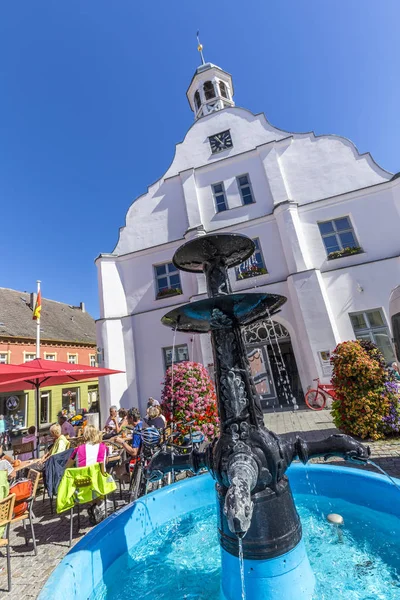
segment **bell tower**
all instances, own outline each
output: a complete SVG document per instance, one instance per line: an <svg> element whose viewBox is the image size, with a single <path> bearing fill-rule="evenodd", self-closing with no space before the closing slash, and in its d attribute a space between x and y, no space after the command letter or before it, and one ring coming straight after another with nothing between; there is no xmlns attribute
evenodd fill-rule
<svg viewBox="0 0 400 600"><path fill-rule="evenodd" d="M196 120L213 112L234 106L232 78L230 74L224 71L219 67L211 63L205 61L203 55L203 47L197 35L198 43L198 50L201 56L202 64L197 68L187 91L188 100Z"/></svg>

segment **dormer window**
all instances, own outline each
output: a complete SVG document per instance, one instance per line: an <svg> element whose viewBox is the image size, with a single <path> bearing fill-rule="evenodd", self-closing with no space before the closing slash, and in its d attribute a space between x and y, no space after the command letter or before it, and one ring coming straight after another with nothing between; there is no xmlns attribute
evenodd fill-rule
<svg viewBox="0 0 400 600"><path fill-rule="evenodd" d="M196 91L194 96L195 106L196 104L196 109L199 110L201 106L201 100L199 91Z"/></svg>
<svg viewBox="0 0 400 600"><path fill-rule="evenodd" d="M228 95L227 88L224 82L223 81L219 81L219 87L221 96L227 99L228 99Z"/></svg>
<svg viewBox="0 0 400 600"><path fill-rule="evenodd" d="M214 86L212 82L213 81L206 81L204 84L203 88L205 96L205 101L212 99L216 97Z"/></svg>

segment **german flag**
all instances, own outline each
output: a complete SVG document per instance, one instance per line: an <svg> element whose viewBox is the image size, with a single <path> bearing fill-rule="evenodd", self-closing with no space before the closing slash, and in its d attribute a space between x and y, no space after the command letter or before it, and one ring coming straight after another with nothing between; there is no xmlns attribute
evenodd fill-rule
<svg viewBox="0 0 400 600"><path fill-rule="evenodd" d="M41 291L39 290L36 301L35 306L33 313L33 320L37 320L40 321L41 309Z"/></svg>

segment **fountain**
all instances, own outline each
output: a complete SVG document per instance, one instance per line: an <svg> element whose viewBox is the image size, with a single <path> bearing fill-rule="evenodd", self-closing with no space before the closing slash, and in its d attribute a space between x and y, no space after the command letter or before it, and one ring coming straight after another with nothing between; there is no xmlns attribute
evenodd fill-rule
<svg viewBox="0 0 400 600"><path fill-rule="evenodd" d="M315 572L321 566L314 561L311 569L302 534L302 527L293 497L289 477L302 512L301 498L307 498L317 489L318 496L313 495L313 504L320 506L317 521L308 513L301 516L309 523L318 523L310 559L314 560L322 537L327 545L322 578L326 579L331 554L338 560L345 560L347 552L352 558L357 547L357 569L348 591L335 587L335 597L346 600L362 596L351 595L359 584L360 574L367 573L373 561L365 559L364 545L348 538L346 527L366 512L371 523L378 523L382 531L385 519L391 523L390 530L400 532L399 524L389 520L400 516L399 504L391 486L381 476L353 469L316 465L305 467L291 462L297 459L304 464L312 457L339 456L350 462L367 463L370 450L346 435L334 435L320 441L308 442L298 437L291 443L265 428L260 404L252 381L240 327L276 313L286 300L283 296L262 293L232 294L227 269L248 260L255 249L250 238L236 234L203 235L180 247L175 254L174 263L180 269L197 273L204 270L209 298L182 306L164 315L163 323L177 331L200 333L211 332L214 357L216 386L221 426L220 436L202 451L182 455L163 450L155 456L147 472L148 479L154 480L171 471L208 469L210 475L203 475L167 487L148 495L108 518L76 545L57 568L40 595L39 600L127 598L122 574L127 573L126 584L135 588L135 581L131 581L132 560L138 564L141 589L134 592L135 598L209 598L215 600L221 596L213 589L211 595L202 595L206 580L199 575L214 542L203 532L211 518L208 512L216 494L218 541L221 551L221 595L224 600L321 600L327 596L314 596ZM171 553L175 538L182 544L188 535L186 519L200 526L200 536L176 558L166 560L155 551L162 538L164 542L163 552ZM185 575L199 588L180 595L172 587L179 576L181 560L190 561ZM332 537L326 517L330 513L344 514L345 528ZM383 571L375 578L389 581L388 585L397 586L397 581ZM398 591L393 587L388 598L395 598ZM335 563L331 576L342 569ZM162 576L166 578L164 587L158 589ZM373 548L381 543L373 538Z"/></svg>
<svg viewBox="0 0 400 600"><path fill-rule="evenodd" d="M241 234L212 234L193 239L178 249L173 258L176 267L184 271L205 273L209 298L182 306L166 314L161 322L175 330L196 333L211 332L218 404L221 427L220 436L201 453L195 451L186 455L174 455L173 451L163 451L156 456L149 468L148 477L154 480L171 471L208 469L217 483L218 527L222 556L222 593L226 600L240 599L241 589L235 576L238 553L243 554L245 572L252 574L247 585L247 599L275 598L278 577L280 597L287 599L309 600L313 595L314 579L302 540L302 531L286 472L294 458L299 458L304 463L316 456L339 456L350 461L367 462L370 451L347 435L334 435L324 440L308 443L298 437L294 443L289 443L265 428L261 406L251 376L241 330L241 325L247 325L261 318L275 314L286 300L283 296L261 293L232 294L227 268L241 264L254 253L254 242Z"/></svg>

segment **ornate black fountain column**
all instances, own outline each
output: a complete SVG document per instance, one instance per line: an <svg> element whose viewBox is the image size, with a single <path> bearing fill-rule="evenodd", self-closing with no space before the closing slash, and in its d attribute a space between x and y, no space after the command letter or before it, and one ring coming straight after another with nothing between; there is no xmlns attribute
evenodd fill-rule
<svg viewBox="0 0 400 600"><path fill-rule="evenodd" d="M228 268L238 265L254 253L254 244L251 239L239 234L216 234L202 236L187 243L178 249L173 260L176 267L184 271L205 273L209 298L182 306L168 313L162 320L164 324L180 331L204 333L211 332L220 423L220 436L209 445L205 453L194 452L190 455L171 457L170 453L164 452L157 455L151 464L148 475L154 478L167 471L192 468L195 472L206 465L216 481L219 506L219 533L221 546L230 554L238 555L238 538L242 538L244 559L257 561L275 558L287 553L298 545L302 537L301 526L285 471L296 456L305 462L313 455L337 454L348 459L364 461L368 458L368 450L347 436L333 436L313 446L297 438L294 443L289 443L264 427L261 405L253 383L246 351L240 328L276 312L287 299L282 296L260 293L232 293L228 275Z"/></svg>

